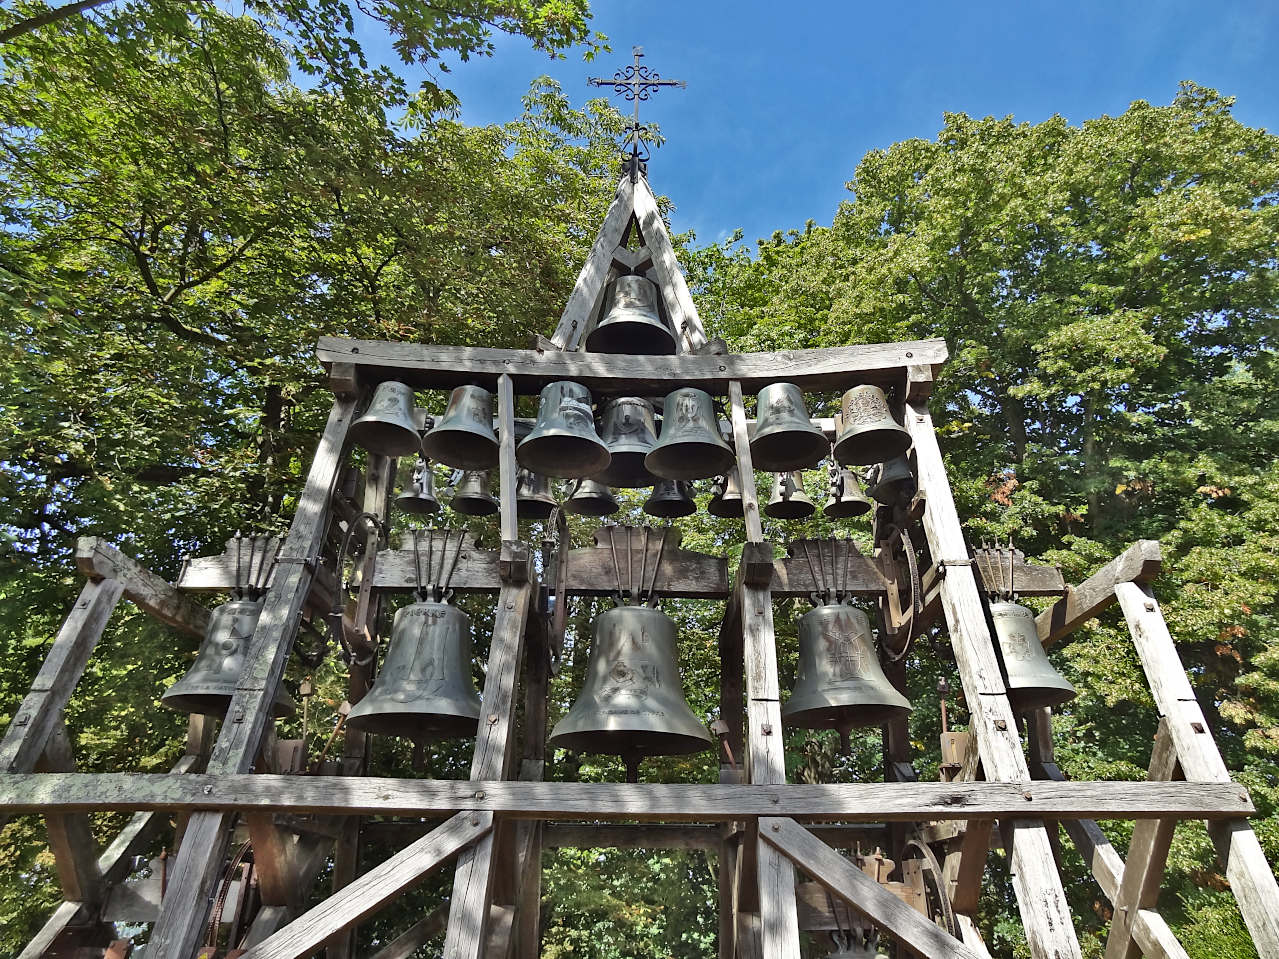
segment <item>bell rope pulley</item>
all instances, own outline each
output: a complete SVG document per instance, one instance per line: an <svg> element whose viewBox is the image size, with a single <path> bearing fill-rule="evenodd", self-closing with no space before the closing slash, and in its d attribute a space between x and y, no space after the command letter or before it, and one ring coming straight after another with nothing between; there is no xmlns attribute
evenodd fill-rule
<svg viewBox="0 0 1279 959"><path fill-rule="evenodd" d="M349 435L353 442L371 452L392 457L399 457L418 451L421 443L421 436L415 414L414 392L410 386L400 382L388 380L378 384L366 412L350 426Z"/></svg>
<svg viewBox="0 0 1279 959"><path fill-rule="evenodd" d="M790 383L773 383L758 392L757 399L756 421L750 437L750 446L753 464L757 469L777 473L781 473L814 467L829 451L830 445L824 433L809 418L802 393L798 386Z"/></svg>
<svg viewBox="0 0 1279 959"><path fill-rule="evenodd" d="M582 478L598 474L608 466L611 458L608 447L596 433L592 412L591 393L584 387L571 381L556 381L545 386L541 391L536 422L532 432L520 442L517 448L517 458L520 465L540 475L567 478Z"/></svg>
<svg viewBox="0 0 1279 959"><path fill-rule="evenodd" d="M871 465L904 454L911 444L910 433L897 423L893 416L885 393L880 387L872 385L860 385L849 390L842 396L841 411L842 428L832 449L835 460L842 465Z"/></svg>
<svg viewBox="0 0 1279 959"><path fill-rule="evenodd" d="M498 465L499 457L498 439L492 425L493 405L492 393L475 385L463 385L452 390L445 413L425 435L421 442L422 453L428 458L462 470L487 469Z"/></svg>

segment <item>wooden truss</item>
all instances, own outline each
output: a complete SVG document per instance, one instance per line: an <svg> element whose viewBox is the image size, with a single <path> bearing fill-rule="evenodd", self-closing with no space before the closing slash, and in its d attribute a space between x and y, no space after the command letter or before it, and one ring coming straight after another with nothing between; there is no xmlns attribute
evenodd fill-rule
<svg viewBox="0 0 1279 959"><path fill-rule="evenodd" d="M167 775L76 773L61 714L120 598L191 636L202 635L210 614L188 594L233 585L228 556L192 559L172 586L99 540L82 540L76 560L88 580L0 745L0 803L5 815L43 815L66 899L22 956L52 955L77 942L106 942L110 917L153 922L150 959L188 959L201 953L237 817L248 825L261 892L261 908L236 920L251 959L352 956L357 924L451 861L454 871L452 896L380 949L375 959L402 959L443 931L447 959L538 956L541 849L557 845L627 845L711 849L720 857L720 956L800 959L800 927L822 928L802 873L840 905L921 956L985 956L973 922L988 850L996 832L1007 854L1031 953L1038 959L1081 955L1052 851L1058 821L1066 827L1116 911L1106 956L1185 956L1154 907L1171 832L1179 819L1205 819L1260 955L1279 958L1279 890L1246 817L1255 812L1245 789L1231 780L1191 690L1149 583L1160 566L1157 544L1141 541L1084 583L1068 588L1056 570L1020 564L1022 593L1062 596L1037 622L1043 643L1052 644L1117 600L1123 611L1162 720L1147 782L1066 782L1054 762L1048 710L1026 716L1029 758L1005 688L970 550L964 540L927 404L934 375L947 356L941 340L767 354L717 355L700 326L646 180L625 178L553 339L527 351L323 339L318 350L337 396L273 574L243 673L221 726L193 719L185 758ZM655 583L657 595L724 601L720 719L727 725L726 745L745 767L725 764L715 784L587 784L542 782L550 662L545 594L520 533L515 506L514 401L559 378L577 381L602 394L658 395L691 384L726 398L744 488L746 545L732 579L725 558L674 548ZM348 604L342 629L357 650L375 649L378 608L388 594L413 589L412 560L358 515L386 516L395 462L370 455L359 500L346 485L349 426L376 384L388 378L435 389L473 382L497 392L500 439L500 547L468 548L453 577L456 590L495 596L495 619L470 776L462 782L368 777L363 734L348 729L340 760L322 775L299 775L288 746L275 741L270 709L301 622L332 607L338 576L326 560L326 544L352 530L363 538L358 593ZM773 616L774 601L815 591L813 572L763 538L743 394L781 379L810 392L836 393L868 381L888 388L913 439L919 494L892 519L898 527L922 525L923 596L912 616L902 612L903 557L892 541L849 561L851 590L880 604L887 637L903 637L944 619L971 716L970 729L943 742L949 763L942 783L918 783L903 726L885 727L885 783L787 785ZM651 273L683 346L674 357L624 357L572 351L599 311L604 283L623 270ZM936 851L958 936L913 907L908 883L868 872L837 849L874 832L892 851L910 837ZM131 859L172 814L182 835L162 899L124 882ZM608 549L564 545L558 595L603 595L614 589ZM86 815L104 809L136 812L124 831L99 855ZM361 838L376 833L401 839L401 851L360 875L357 854ZM1139 820L1125 864L1094 820ZM301 901L330 857L335 891L310 910ZM358 657L350 676L350 702L366 694L373 676Z"/></svg>

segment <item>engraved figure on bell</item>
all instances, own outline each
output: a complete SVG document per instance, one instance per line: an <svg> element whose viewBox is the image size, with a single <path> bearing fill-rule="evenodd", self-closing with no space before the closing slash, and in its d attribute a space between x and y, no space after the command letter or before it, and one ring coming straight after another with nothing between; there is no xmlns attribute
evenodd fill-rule
<svg viewBox="0 0 1279 959"><path fill-rule="evenodd" d="M560 416L569 422L570 426L582 429L593 428L594 424L590 407L577 397L563 395L559 407Z"/></svg>
<svg viewBox="0 0 1279 959"><path fill-rule="evenodd" d="M868 392L850 392L846 397L845 407L843 413L844 424L867 422L880 419L885 415L886 411L875 394Z"/></svg>
<svg viewBox="0 0 1279 959"><path fill-rule="evenodd" d="M848 638L854 634L852 625L842 618L823 624L821 635L826 654L825 661L831 664L831 682L845 682L857 680L865 677L868 671L865 659L865 651L859 643Z"/></svg>
<svg viewBox="0 0 1279 959"><path fill-rule="evenodd" d="M700 421L699 411L699 404L696 396L688 393L681 393L677 399L676 406L677 426L682 429L689 429L697 427Z"/></svg>
<svg viewBox="0 0 1279 959"><path fill-rule="evenodd" d="M483 403L479 402L471 402L467 404L467 416L471 419L478 423L488 423L490 418L490 413Z"/></svg>

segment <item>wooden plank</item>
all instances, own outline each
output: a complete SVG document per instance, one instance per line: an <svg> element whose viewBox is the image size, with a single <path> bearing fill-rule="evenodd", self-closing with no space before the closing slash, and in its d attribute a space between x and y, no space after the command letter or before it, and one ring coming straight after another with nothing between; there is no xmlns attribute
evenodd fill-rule
<svg viewBox="0 0 1279 959"><path fill-rule="evenodd" d="M472 808L483 808L487 802L489 786L475 786L474 781L497 780L504 775L510 751L515 714L516 694L525 635L533 594L533 585L525 582L505 585L500 593L483 693L479 729L471 768ZM446 959L479 959L484 941L494 875L494 843L491 835L485 837L460 856L454 878L451 910L443 954ZM534 788L547 785L542 783L505 783L518 788Z"/></svg>
<svg viewBox="0 0 1279 959"><path fill-rule="evenodd" d="M1078 586L1070 587L1063 598L1035 618L1041 642L1048 647L1103 611L1115 601L1115 585L1126 582L1146 583L1158 576L1162 563L1160 545L1156 540L1141 540L1134 544Z"/></svg>
<svg viewBox="0 0 1279 959"><path fill-rule="evenodd" d="M988 781L1016 781L1030 777L972 568L966 564L968 552L931 418L923 402L906 405L904 421L914 443L919 487L926 499L923 523L933 562L945 565L954 560L942 582L942 604L970 716L970 731L975 734ZM1035 959L1080 959L1080 948L1044 822L1023 818L1000 823L1006 834L1013 885L1031 953Z"/></svg>
<svg viewBox="0 0 1279 959"><path fill-rule="evenodd" d="M1196 699L1150 585L1123 581L1114 587L1157 707L1166 725L1184 775L1191 781L1227 783L1231 778ZM1261 957L1279 957L1279 884L1248 821L1240 820L1209 824L1208 829L1246 924ZM1239 785L1241 796L1247 792Z"/></svg>
<svg viewBox="0 0 1279 959"><path fill-rule="evenodd" d="M214 778L248 772L259 749L312 580L311 568L323 545L332 499L342 469L345 438L357 403L353 397L336 400L317 449L285 543L280 553L275 580L266 594L264 610L250 642L245 665L207 767ZM186 829L157 922L148 945L148 954L155 959L190 959L203 933L205 919L224 861L230 836L228 815L217 811L194 814Z"/></svg>
<svg viewBox="0 0 1279 959"><path fill-rule="evenodd" d="M848 592L858 596L869 597L883 596L888 588L888 583L875 561L859 554L850 555L844 560L844 540L839 540L840 560L838 564L837 576L841 585L846 584ZM815 592L821 591L820 572L816 581L807 561L801 552L799 556L789 556L775 560L771 591L776 598L804 598Z"/></svg>
<svg viewBox="0 0 1279 959"><path fill-rule="evenodd" d="M350 362L360 366L370 383L393 378L417 388L449 389L469 382L494 390L500 374L511 374L516 391L522 395L536 394L550 381L569 379L601 393L633 392L639 395L661 395L678 386L691 386L726 396L729 382L739 379L744 390L757 391L776 381L792 382L809 392L837 392L862 382L890 386L901 382L908 362L916 361L939 365L947 359L946 343L941 339L769 353L638 357L629 355L574 352L561 353L320 337L317 354L323 364Z"/></svg>
<svg viewBox="0 0 1279 959"><path fill-rule="evenodd" d="M97 846L86 813L51 813L44 817L50 850L53 854L63 896L66 901L93 903L101 902L104 891L104 881L97 863ZM38 767L41 771L74 772L75 765L72 747L64 724L60 719L53 729Z"/></svg>
<svg viewBox="0 0 1279 959"><path fill-rule="evenodd" d="M124 588L124 595L147 614L191 635L203 638L210 616L210 611L181 593L161 577L142 566L99 537L82 537L77 540L76 563L80 572L91 579L109 578L119 580Z"/></svg>
<svg viewBox="0 0 1279 959"><path fill-rule="evenodd" d="M28 943L19 955L17 959L39 959L48 955L55 945L58 938L64 931L93 921L92 911L83 903L64 901L58 906L42 928Z"/></svg>
<svg viewBox="0 0 1279 959"><path fill-rule="evenodd" d="M448 917L448 901L434 908L434 909L373 955L372 959L408 959L431 940L444 931Z"/></svg>
<svg viewBox="0 0 1279 959"><path fill-rule="evenodd" d="M1155 908L1160 887L1177 820L1155 819L1136 822L1129 847L1127 861L1114 901L1114 913L1106 945L1105 959L1139 959L1142 950L1134 937L1132 919L1139 910ZM1154 781L1171 781L1177 770L1176 753L1165 722L1161 722L1152 753L1147 779Z"/></svg>
<svg viewBox="0 0 1279 959"><path fill-rule="evenodd" d="M498 499L500 507L500 536L504 544L517 542L519 535L517 508L517 470L514 419L514 394L512 380L509 374L502 373L497 380L499 454L499 484Z"/></svg>
<svg viewBox="0 0 1279 959"><path fill-rule="evenodd" d="M317 815L368 814L414 817L448 814L474 807L517 818L691 822L725 822L785 811L795 818L861 822L1006 818L1014 815L1057 818L1129 819L1173 817L1224 820L1255 814L1255 807L1239 784L1194 782L986 782L848 783L809 785L636 784L442 780L287 775L85 773L0 775L0 806L12 814L166 809L184 811L252 812L267 811Z"/></svg>
<svg viewBox="0 0 1279 959"><path fill-rule="evenodd" d="M740 478L747 543L760 543L764 542L761 516L755 480L755 475L749 445L749 437L744 410L743 387L741 381L733 380L728 384L731 420L734 444Z"/></svg>
<svg viewBox="0 0 1279 959"><path fill-rule="evenodd" d="M653 270L657 273L659 287L681 353L697 351L707 343L706 334L676 256L655 198L646 178L639 177L634 189L633 205L644 243L652 256Z"/></svg>
<svg viewBox="0 0 1279 959"><path fill-rule="evenodd" d="M62 714L115 607L123 593L123 584L114 578L88 582L82 587L78 600L64 621L27 694L18 708L0 744L0 768L11 773L26 773L32 770L43 752L56 726L61 722Z"/></svg>
<svg viewBox="0 0 1279 959"><path fill-rule="evenodd" d="M616 191L587 259L580 272L550 342L559 350L573 350L599 308L614 252L621 243L634 210L634 186L629 176L625 174L619 181Z"/></svg>
<svg viewBox="0 0 1279 959"><path fill-rule="evenodd" d="M858 912L903 943L927 956L952 956L958 959L979 959L976 952L910 907L849 861L811 834L794 820L786 817L768 817L760 820L760 833L763 840L779 849L795 864Z"/></svg>
<svg viewBox="0 0 1279 959"><path fill-rule="evenodd" d="M709 825L599 824L548 823L543 830L543 844L553 848L611 848L719 851L721 840L719 830Z"/></svg>
<svg viewBox="0 0 1279 959"><path fill-rule="evenodd" d="M493 823L492 813L468 811L459 813L424 837L369 871L246 952L243 959L298 959L309 954L337 932L359 922L422 881L451 857L489 833Z"/></svg>
<svg viewBox="0 0 1279 959"><path fill-rule="evenodd" d="M514 925L515 909L510 906L494 904L490 908L485 941L481 954L486 959L506 959L509 953Z"/></svg>
<svg viewBox="0 0 1279 959"><path fill-rule="evenodd" d="M961 937L966 945L982 959L991 959L990 954L976 927L972 918L965 914L957 914L956 919L960 929Z"/></svg>

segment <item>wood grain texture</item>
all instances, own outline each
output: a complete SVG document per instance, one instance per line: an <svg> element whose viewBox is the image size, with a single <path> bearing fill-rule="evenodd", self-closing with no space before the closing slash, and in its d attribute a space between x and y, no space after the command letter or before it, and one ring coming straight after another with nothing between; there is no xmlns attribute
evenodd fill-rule
<svg viewBox="0 0 1279 959"><path fill-rule="evenodd" d="M517 476L516 443L514 423L514 389L511 377L504 373L497 378L497 390L499 453L498 478L499 482L498 499L500 510L500 535L503 543L513 543L518 540L519 532L517 509Z"/></svg>
<svg viewBox="0 0 1279 959"><path fill-rule="evenodd" d="M320 337L317 353L322 364L354 363L371 383L393 378L417 388L449 389L469 382L494 390L499 376L509 372L520 395L536 394L549 382L568 378L602 394L662 395L678 386L691 386L726 396L730 380L740 380L745 390L756 391L773 382L789 381L808 391L841 391L863 382L892 387L903 379L906 365L914 360L940 366L948 358L945 342L939 339L824 349L724 355L684 354L676 356L640 357L616 354L499 349Z"/></svg>
<svg viewBox="0 0 1279 959"><path fill-rule="evenodd" d="M749 443L749 436L744 408L743 387L741 381L735 380L728 384L732 434L740 480L747 543L763 543L762 521L755 480L755 473Z"/></svg>
<svg viewBox="0 0 1279 959"><path fill-rule="evenodd" d="M109 578L119 580L124 588L124 595L147 614L190 635L203 638L210 616L209 610L185 596L161 577L142 566L99 537L82 537L77 540L76 563L82 574L92 579Z"/></svg>
<svg viewBox="0 0 1279 959"><path fill-rule="evenodd" d="M492 813L467 811L456 815L424 837L369 871L245 953L243 959L298 959L309 954L335 933L372 914L405 891L417 885L459 851L491 832Z"/></svg>
<svg viewBox="0 0 1279 959"><path fill-rule="evenodd" d="M978 959L978 954L905 903L792 819L784 817L769 817L760 820L760 834L763 840L781 851L799 867L858 912L911 948L931 957L953 956L957 959Z"/></svg>
<svg viewBox="0 0 1279 959"><path fill-rule="evenodd" d="M640 177L634 187L633 200L635 214L644 243L652 257L652 268L681 353L697 351L708 342L700 318L677 259L655 198L646 178Z"/></svg>
<svg viewBox="0 0 1279 959"><path fill-rule="evenodd" d="M587 259L580 272L550 342L559 350L574 350L600 306L614 252L621 243L634 211L634 187L628 175L624 175L619 181L616 191Z"/></svg>
<svg viewBox="0 0 1279 959"><path fill-rule="evenodd" d="M56 869L64 900L75 902L97 903L102 901L105 885L97 860L97 846L87 815L80 813L59 814L54 813L44 816L49 848L54 856ZM37 768L42 771L71 772L76 768L70 738L63 723L60 719L54 727Z"/></svg>
<svg viewBox="0 0 1279 959"><path fill-rule="evenodd" d="M1157 576L1162 564L1160 544L1154 540L1141 540L1134 544L1078 586L1070 587L1063 598L1035 618L1041 642L1048 647L1103 611L1115 601L1115 585L1127 582L1146 583Z"/></svg>
<svg viewBox="0 0 1279 959"><path fill-rule="evenodd" d="M416 922L385 946L372 955L371 959L408 959L444 930L448 917L449 905L447 901L432 909L425 917Z"/></svg>

